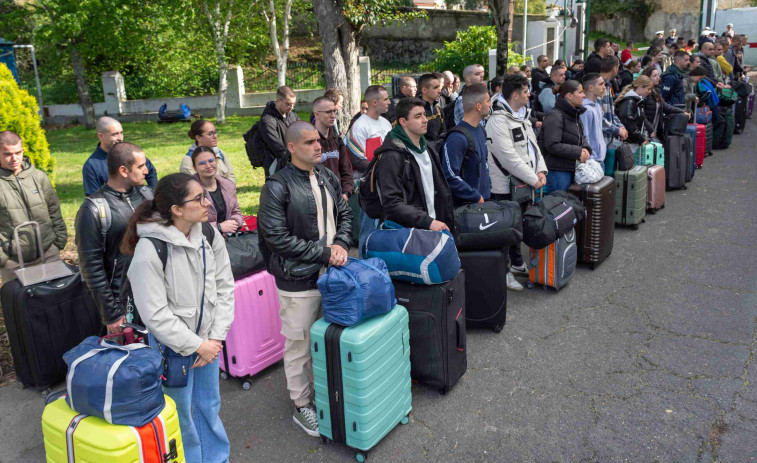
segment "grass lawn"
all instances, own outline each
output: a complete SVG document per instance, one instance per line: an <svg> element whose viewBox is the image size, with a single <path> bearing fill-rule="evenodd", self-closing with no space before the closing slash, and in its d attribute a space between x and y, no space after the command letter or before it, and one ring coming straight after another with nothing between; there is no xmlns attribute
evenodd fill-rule
<svg viewBox="0 0 757 463"><path fill-rule="evenodd" d="M68 128L46 130L52 155L57 159L56 188L62 207L62 213L68 228L69 240L65 254L66 260L75 261L74 234L74 223L77 212L84 198L84 193L81 172L81 167L97 146L98 140L94 129L87 129L81 126ZM123 123L124 140L140 145L157 170L159 177L178 171L182 159L192 142L188 137L189 123L160 124L156 122ZM252 169L245 153L243 135L259 117L229 117L224 125L217 126L218 136L218 145L230 159L238 180L237 193L241 208L244 214L256 214L261 189L264 182L263 169ZM307 119L310 113L300 113L300 119Z"/></svg>

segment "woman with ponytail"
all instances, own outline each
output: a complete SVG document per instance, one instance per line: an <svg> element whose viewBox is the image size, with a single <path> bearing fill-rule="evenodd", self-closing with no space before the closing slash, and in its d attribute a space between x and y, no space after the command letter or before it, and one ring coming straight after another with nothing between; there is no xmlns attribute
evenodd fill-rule
<svg viewBox="0 0 757 463"><path fill-rule="evenodd" d="M659 88L661 80L661 73L655 68L651 67L643 71L642 75L649 77L653 86L652 91L644 100L644 109L645 117L655 131L656 138L660 140L665 140L664 127L664 121L667 116L678 113L685 113L684 109L673 106L664 101L660 93Z"/></svg>
<svg viewBox="0 0 757 463"><path fill-rule="evenodd" d="M229 461L229 441L219 415L220 405L218 356L234 316L234 282L224 241L217 229L207 226L209 202L200 183L187 174L175 173L161 178L154 192L154 200L142 203L131 218L121 246L122 253L134 254L128 271L136 307L151 336L151 345L156 346L165 356L168 348L180 356L189 357L191 366L186 375L186 387L163 387L165 393L176 401L186 461L200 463ZM158 251L166 253L162 260Z"/></svg>
<svg viewBox="0 0 757 463"><path fill-rule="evenodd" d="M653 89L653 85L651 79L644 74L634 80L632 84L624 88L622 92L616 97L615 104L615 112L628 133L627 141L632 144L637 145L646 144L655 133L654 128L651 122L647 121L644 110L645 106L644 99L652 93Z"/></svg>

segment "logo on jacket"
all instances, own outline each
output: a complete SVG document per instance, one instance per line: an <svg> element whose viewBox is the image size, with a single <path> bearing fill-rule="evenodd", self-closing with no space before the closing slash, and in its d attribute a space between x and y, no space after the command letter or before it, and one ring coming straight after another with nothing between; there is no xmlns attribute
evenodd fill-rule
<svg viewBox="0 0 757 463"><path fill-rule="evenodd" d="M489 219L488 214L484 213L484 217L486 225L483 223L479 224L479 230L483 231L489 228L498 222L499 221L496 221L489 223Z"/></svg>
<svg viewBox="0 0 757 463"><path fill-rule="evenodd" d="M521 128L517 127L512 129L513 142L521 142L525 140L525 136Z"/></svg>

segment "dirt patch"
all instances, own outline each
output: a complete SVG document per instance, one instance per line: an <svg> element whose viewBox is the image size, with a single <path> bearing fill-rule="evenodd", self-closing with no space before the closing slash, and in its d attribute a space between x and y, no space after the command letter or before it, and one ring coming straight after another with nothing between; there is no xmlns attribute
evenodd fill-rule
<svg viewBox="0 0 757 463"><path fill-rule="evenodd" d="M0 387L9 384L14 381L16 377L14 368L7 331L6 329L2 312L0 312Z"/></svg>
<svg viewBox="0 0 757 463"><path fill-rule="evenodd" d="M729 430L729 426L723 418L718 418L712 425L710 434L709 439L709 444L711 449L711 453L713 458L717 458L718 451L722 441L721 439L723 434Z"/></svg>

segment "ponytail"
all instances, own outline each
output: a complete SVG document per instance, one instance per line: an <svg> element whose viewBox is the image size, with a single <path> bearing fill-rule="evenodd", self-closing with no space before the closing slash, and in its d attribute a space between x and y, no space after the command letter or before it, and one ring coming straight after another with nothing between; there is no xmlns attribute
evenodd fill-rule
<svg viewBox="0 0 757 463"><path fill-rule="evenodd" d="M135 248L139 239L137 232L137 223L144 223L159 221L154 217L155 211L155 200L147 200L139 205L129 220L124 236L120 245L120 251L124 254L133 256Z"/></svg>

